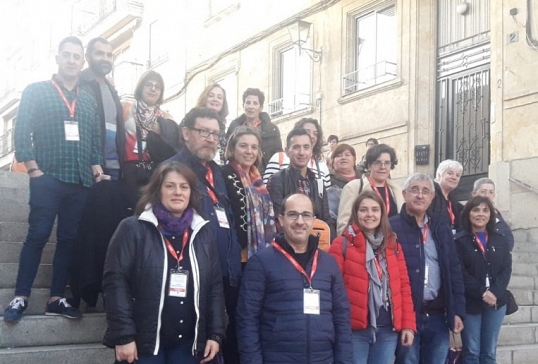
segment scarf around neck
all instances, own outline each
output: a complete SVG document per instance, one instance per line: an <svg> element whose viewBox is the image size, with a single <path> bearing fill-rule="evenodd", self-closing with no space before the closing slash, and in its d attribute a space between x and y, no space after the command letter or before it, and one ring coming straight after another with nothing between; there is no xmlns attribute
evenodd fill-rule
<svg viewBox="0 0 538 364"><path fill-rule="evenodd" d="M142 136L142 140L146 140L149 131L151 131L153 127L157 122L157 118L162 115L158 105L154 107L149 107L146 103L141 100L137 100L136 107L134 115L136 126L140 129Z"/></svg>
<svg viewBox="0 0 538 364"><path fill-rule="evenodd" d="M247 233L248 239L247 246L248 258L258 251L270 245L273 240L276 233L275 217L271 199L259 171L255 166L251 166L249 171L245 171L237 162L233 161L230 165L240 178L242 184L246 194L247 224Z"/></svg>
<svg viewBox="0 0 538 364"><path fill-rule="evenodd" d="M191 207L188 207L180 218L174 216L163 206L161 202L159 202L153 206L152 210L158 221L159 225L164 232L169 234L176 235L182 234L185 230L189 228L191 224L193 219L194 211Z"/></svg>
<svg viewBox="0 0 538 364"><path fill-rule="evenodd" d="M366 240L366 268L369 275L368 306L369 320L372 327L377 328L377 319L381 307L388 308L388 275L387 262L383 253L378 250L377 257L373 249L378 249L382 243L384 237L381 232L377 236L364 232ZM380 280L375 262L376 258L382 270L382 277Z"/></svg>

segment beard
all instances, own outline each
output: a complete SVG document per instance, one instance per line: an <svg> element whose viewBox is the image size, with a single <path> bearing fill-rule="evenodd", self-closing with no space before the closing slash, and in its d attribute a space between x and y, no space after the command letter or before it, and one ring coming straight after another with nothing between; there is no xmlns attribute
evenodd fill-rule
<svg viewBox="0 0 538 364"><path fill-rule="evenodd" d="M109 74L112 70L112 65L110 62L102 61L91 61L93 62L89 62L89 66L92 71L97 75L101 76L105 76Z"/></svg>
<svg viewBox="0 0 538 364"><path fill-rule="evenodd" d="M196 156L195 157L203 161L209 162L213 160L215 158L216 152L216 147L214 151L208 148L201 148L196 150L192 153Z"/></svg>

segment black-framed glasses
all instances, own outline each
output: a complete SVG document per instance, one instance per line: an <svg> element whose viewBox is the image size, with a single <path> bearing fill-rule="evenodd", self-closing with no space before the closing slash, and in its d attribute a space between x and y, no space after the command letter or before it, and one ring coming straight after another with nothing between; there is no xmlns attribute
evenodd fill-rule
<svg viewBox="0 0 538 364"><path fill-rule="evenodd" d="M200 129L192 127L191 129L197 131L200 135L202 137L208 139L210 138L210 136L215 140L219 140L222 138L223 134L220 132L213 132L206 129Z"/></svg>
<svg viewBox="0 0 538 364"><path fill-rule="evenodd" d="M159 83L148 81L143 85L147 88L150 89L155 89L157 91L162 91L162 87Z"/></svg>
<svg viewBox="0 0 538 364"><path fill-rule="evenodd" d="M302 216L303 220L306 221L311 221L314 219L315 215L311 212L306 211L302 212L293 211L289 211L285 213L285 216L291 220L295 221L296 220L300 217L298 216Z"/></svg>
<svg viewBox="0 0 538 364"><path fill-rule="evenodd" d="M392 162L390 161L383 161L377 160L373 162L372 161L372 165L379 167L385 166L386 167L390 167L392 166Z"/></svg>

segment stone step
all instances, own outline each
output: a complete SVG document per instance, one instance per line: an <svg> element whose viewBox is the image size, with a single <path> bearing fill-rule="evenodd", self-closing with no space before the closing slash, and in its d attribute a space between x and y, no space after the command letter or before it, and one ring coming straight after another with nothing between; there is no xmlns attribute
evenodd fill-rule
<svg viewBox="0 0 538 364"><path fill-rule="evenodd" d="M23 315L44 315L46 308L46 304L50 296L50 288L32 288L31 296L28 301L28 306ZM14 288L0 288L0 318L3 314L3 310L6 308L13 298L14 294ZM66 287L65 292L65 297L73 297L69 288L70 287Z"/></svg>
<svg viewBox="0 0 538 364"><path fill-rule="evenodd" d="M534 290L522 289L510 289L513 294L519 306L524 305L538 305L538 291Z"/></svg>
<svg viewBox="0 0 538 364"><path fill-rule="evenodd" d="M17 324L7 323L0 320L0 348L18 348L32 346L65 345L78 344L101 343L106 330L106 322L105 315L100 313L93 314L85 314L81 319L73 320L57 316L25 316Z"/></svg>
<svg viewBox="0 0 538 364"><path fill-rule="evenodd" d="M28 223L12 222L0 222L0 241L15 242L23 242L27 234L28 228ZM54 226L52 230L49 242L57 242L56 233L56 227Z"/></svg>
<svg viewBox="0 0 538 364"><path fill-rule="evenodd" d="M537 276L538 274L538 262L531 263L527 263L516 261L515 260L512 264L512 274L515 275L533 276Z"/></svg>
<svg viewBox="0 0 538 364"><path fill-rule="evenodd" d="M0 205L11 205L28 206L29 198L29 187L18 188L2 187L0 185Z"/></svg>
<svg viewBox="0 0 538 364"><path fill-rule="evenodd" d="M498 343L499 346L504 345L531 345L538 344L537 335L538 323L525 323L523 324L510 324L502 325L500 332Z"/></svg>
<svg viewBox="0 0 538 364"><path fill-rule="evenodd" d="M2 171L0 171L0 187L9 188L28 188L29 184L29 177L24 173L17 173Z"/></svg>
<svg viewBox="0 0 538 364"><path fill-rule="evenodd" d="M498 346L497 351L497 364L535 364L538 360L538 343L533 345L518 345L502 346Z"/></svg>
<svg viewBox="0 0 538 364"><path fill-rule="evenodd" d="M5 222L27 223L28 221L29 207L27 203L23 205L8 205L0 203L0 221Z"/></svg>
<svg viewBox="0 0 538 364"><path fill-rule="evenodd" d="M15 286L19 263L0 263L0 288L14 288ZM46 288L50 287L51 280L52 276L52 265L48 264L41 264L38 269L37 275L32 288Z"/></svg>
<svg viewBox="0 0 538 364"><path fill-rule="evenodd" d="M0 349L0 364L18 364L41 363L84 364L107 363L113 363L115 359L114 356L114 350L107 348L100 344L80 344L78 345L67 345L45 346L25 348L7 349Z"/></svg>
<svg viewBox="0 0 538 364"><path fill-rule="evenodd" d="M531 276L512 274L509 285L509 289L522 289L535 290L536 288L535 282L535 278Z"/></svg>
<svg viewBox="0 0 538 364"><path fill-rule="evenodd" d="M538 323L538 306L530 305L532 306L524 306L518 302L519 310L511 315L505 316L503 323L506 324L535 323Z"/></svg>
<svg viewBox="0 0 538 364"><path fill-rule="evenodd" d="M528 252L513 252L512 255L513 262L522 263L538 263L538 252L534 251L535 252L530 252L526 251Z"/></svg>
<svg viewBox="0 0 538 364"><path fill-rule="evenodd" d="M0 263L18 263L19 261L20 253L23 243L21 242L0 242ZM43 250L41 261L42 264L51 264L53 257L56 245L55 243L47 243Z"/></svg>
<svg viewBox="0 0 538 364"><path fill-rule="evenodd" d="M537 252L538 250L538 244L537 244L533 242L521 241L522 242L515 241L513 251L513 253L520 252Z"/></svg>

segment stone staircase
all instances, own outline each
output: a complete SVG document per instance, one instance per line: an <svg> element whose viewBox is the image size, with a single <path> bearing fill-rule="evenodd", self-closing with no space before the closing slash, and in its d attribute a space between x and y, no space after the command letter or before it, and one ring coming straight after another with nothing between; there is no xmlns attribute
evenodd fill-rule
<svg viewBox="0 0 538 364"><path fill-rule="evenodd" d="M509 288L514 295L519 306L519 310L512 315L506 316L501 329L497 354L497 364L533 364L538 362L538 235L538 229L530 229L528 230L514 230L515 245L512 255L513 260L512 275Z"/></svg>
<svg viewBox="0 0 538 364"><path fill-rule="evenodd" d="M60 317L43 315L48 297L52 271L52 259L55 247L55 243L48 243L44 250L41 262L25 314L18 324L8 324L0 319L0 364L55 363L69 364L74 363L81 364L114 363L114 351L104 347L101 343L106 327L106 321L103 313L84 313L82 320L71 320ZM23 241L27 231L28 203L28 177L23 174L0 171L0 316L13 296L18 266L19 255ZM49 241L56 242L56 236L54 231ZM68 289L65 295L69 295Z"/></svg>

